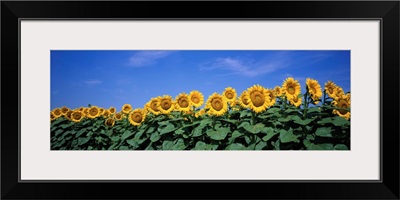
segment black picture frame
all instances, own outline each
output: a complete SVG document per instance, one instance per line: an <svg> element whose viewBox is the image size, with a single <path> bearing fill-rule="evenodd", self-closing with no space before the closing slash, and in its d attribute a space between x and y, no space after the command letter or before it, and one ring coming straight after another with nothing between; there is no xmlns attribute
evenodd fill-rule
<svg viewBox="0 0 400 200"><path fill-rule="evenodd" d="M202 1L81 1L1 1L1 159L1 199L120 199L124 198L133 199L249 199L257 198L262 199L399 199L399 62L399 1L254 1L250 2L240 1L222 2ZM381 23L381 108L381 173L382 177L381 181L333 182L274 181L270 182L258 181L188 181L100 182L91 181L35 182L19 182L19 147L18 134L21 128L18 121L21 112L20 101L19 58L19 23L21 18L26 19L159 19L165 18L182 20L193 19L308 19L334 19L338 20L357 19L379 19Z"/></svg>

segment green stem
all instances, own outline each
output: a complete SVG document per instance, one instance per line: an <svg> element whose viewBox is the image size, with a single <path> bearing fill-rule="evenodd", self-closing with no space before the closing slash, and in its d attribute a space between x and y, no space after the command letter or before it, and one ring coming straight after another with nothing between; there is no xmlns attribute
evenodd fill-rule
<svg viewBox="0 0 400 200"><path fill-rule="evenodd" d="M251 124L254 125L255 123L255 115L254 111L251 111L252 114L251 119Z"/></svg>
<svg viewBox="0 0 400 200"><path fill-rule="evenodd" d="M308 91L307 91L304 96L304 102L303 106L304 104L303 113L303 117L305 120L306 117L308 105L307 97Z"/></svg>

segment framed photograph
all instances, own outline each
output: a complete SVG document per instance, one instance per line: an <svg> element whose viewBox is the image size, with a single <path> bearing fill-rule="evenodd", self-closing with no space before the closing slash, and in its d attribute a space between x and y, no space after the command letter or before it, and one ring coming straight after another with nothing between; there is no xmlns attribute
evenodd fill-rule
<svg viewBox="0 0 400 200"><path fill-rule="evenodd" d="M204 2L76 1L53 2L49 1L2 1L2 116L1 147L1 199L18 199L148 198L157 199L183 198L340 199L399 199L399 9L399 1L306 1ZM148 188L157 192L148 193Z"/></svg>

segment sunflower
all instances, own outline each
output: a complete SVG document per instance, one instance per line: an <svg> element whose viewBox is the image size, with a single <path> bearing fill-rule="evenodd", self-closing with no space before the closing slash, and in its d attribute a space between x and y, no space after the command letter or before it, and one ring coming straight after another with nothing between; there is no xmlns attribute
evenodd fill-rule
<svg viewBox="0 0 400 200"><path fill-rule="evenodd" d="M203 109L199 110L199 111L195 113L195 117L197 118L206 114L205 110Z"/></svg>
<svg viewBox="0 0 400 200"><path fill-rule="evenodd" d="M340 97L339 97L333 101L332 102L335 107L346 109L349 109L351 104L350 97L350 93L343 95ZM335 114L348 120L350 119L350 112L347 110L341 110L334 109L333 112L333 114Z"/></svg>
<svg viewBox="0 0 400 200"><path fill-rule="evenodd" d="M68 107L64 106L61 108L62 115L64 115L65 116L70 109Z"/></svg>
<svg viewBox="0 0 400 200"><path fill-rule="evenodd" d="M329 97L334 98L335 90L337 86L336 85L336 84L331 81L329 81L325 83L325 85L324 89L326 93Z"/></svg>
<svg viewBox="0 0 400 200"><path fill-rule="evenodd" d="M268 90L263 87L259 85L255 85L247 89L248 92L247 95L246 95L249 102L248 105L250 109L257 113L259 113L264 111L267 109L271 102L270 103L270 98Z"/></svg>
<svg viewBox="0 0 400 200"><path fill-rule="evenodd" d="M334 91L333 99L335 99L335 100L342 97L342 96L346 94L344 93L343 89L339 86L336 86L335 90Z"/></svg>
<svg viewBox="0 0 400 200"><path fill-rule="evenodd" d="M111 114L111 112L110 111L106 109L106 110L103 111L102 116L106 118L108 118Z"/></svg>
<svg viewBox="0 0 400 200"><path fill-rule="evenodd" d="M84 112L85 108L86 107L81 107L76 110L78 110L82 112Z"/></svg>
<svg viewBox="0 0 400 200"><path fill-rule="evenodd" d="M74 122L79 122L84 118L84 114L78 110L74 110L71 114L71 120Z"/></svg>
<svg viewBox="0 0 400 200"><path fill-rule="evenodd" d="M109 127L110 127L114 126L115 122L113 118L107 118L105 121L105 125Z"/></svg>
<svg viewBox="0 0 400 200"><path fill-rule="evenodd" d="M90 115L89 114L89 108L84 108L83 110L83 114L86 116Z"/></svg>
<svg viewBox="0 0 400 200"><path fill-rule="evenodd" d="M202 93L196 90L194 90L189 93L189 97L188 97L190 100L190 106L199 107L204 103L204 97Z"/></svg>
<svg viewBox="0 0 400 200"><path fill-rule="evenodd" d="M103 114L105 109L103 108L99 108L99 115L102 115Z"/></svg>
<svg viewBox="0 0 400 200"><path fill-rule="evenodd" d="M69 110L65 115L66 118L70 120L71 120L71 115L73 111L71 110Z"/></svg>
<svg viewBox="0 0 400 200"><path fill-rule="evenodd" d="M299 107L300 106L302 102L302 98L296 97L294 98L289 100L290 104L295 105L293 106Z"/></svg>
<svg viewBox="0 0 400 200"><path fill-rule="evenodd" d="M145 110L140 108L138 108L130 112L128 116L129 116L128 118L130 123L135 126L139 126L144 120L146 116Z"/></svg>
<svg viewBox="0 0 400 200"><path fill-rule="evenodd" d="M224 98L225 98L228 103L234 101L235 101L235 100L237 96L237 94L235 89L231 87L227 87L222 94Z"/></svg>
<svg viewBox="0 0 400 200"><path fill-rule="evenodd" d="M113 118L117 121L122 120L123 116L123 114L119 112L117 114L116 112L113 116Z"/></svg>
<svg viewBox="0 0 400 200"><path fill-rule="evenodd" d="M206 103L206 109L210 109L208 111L209 114L219 116L223 115L228 109L227 102L225 98L223 96L216 93L212 93L214 94L210 95Z"/></svg>
<svg viewBox="0 0 400 200"><path fill-rule="evenodd" d="M61 108L56 108L52 110L52 112L56 119L57 118L59 117L62 116L62 112Z"/></svg>
<svg viewBox="0 0 400 200"><path fill-rule="evenodd" d="M52 121L56 119L56 116L52 113L54 112L50 112L50 120Z"/></svg>
<svg viewBox="0 0 400 200"><path fill-rule="evenodd" d="M175 108L178 110L186 113L190 111L191 110L190 107L190 101L187 94L186 93L182 93L178 95L175 100L176 101Z"/></svg>
<svg viewBox="0 0 400 200"><path fill-rule="evenodd" d="M158 108L160 102L159 97L155 98L151 98L151 100L145 105L146 109L155 115L159 115L161 113Z"/></svg>
<svg viewBox="0 0 400 200"><path fill-rule="evenodd" d="M89 118L93 118L92 119L97 117L100 116L100 109L96 106L91 106L89 109L88 107L87 114L86 116Z"/></svg>
<svg viewBox="0 0 400 200"><path fill-rule="evenodd" d="M269 95L269 106L273 106L276 102L276 95L274 89L266 89Z"/></svg>
<svg viewBox="0 0 400 200"><path fill-rule="evenodd" d="M289 100L296 97L300 94L301 90L301 86L300 86L299 82L291 77L288 77L284 82L282 86L282 89L286 96L288 100Z"/></svg>
<svg viewBox="0 0 400 200"><path fill-rule="evenodd" d="M110 113L112 115L116 113L116 108L114 107L110 107L108 110Z"/></svg>
<svg viewBox="0 0 400 200"><path fill-rule="evenodd" d="M308 91L310 94L314 104L318 104L319 101L318 101L322 96L322 92L321 87L317 80L309 78L306 79L306 84Z"/></svg>
<svg viewBox="0 0 400 200"><path fill-rule="evenodd" d="M132 106L129 104L124 104L122 108L122 112L126 114L129 114L132 110Z"/></svg>
<svg viewBox="0 0 400 200"><path fill-rule="evenodd" d="M175 102L172 99L172 97L168 95L163 95L165 96L159 97L159 102L158 107L157 107L160 112L164 114L169 114L174 109L175 105L174 106Z"/></svg>
<svg viewBox="0 0 400 200"><path fill-rule="evenodd" d="M273 90L275 95L278 97L282 96L283 95L282 88L278 86L276 86Z"/></svg>
<svg viewBox="0 0 400 200"><path fill-rule="evenodd" d="M248 108L249 101L248 96L248 91L246 90L244 91L243 91L239 98L239 102L241 106L241 107L246 108Z"/></svg>

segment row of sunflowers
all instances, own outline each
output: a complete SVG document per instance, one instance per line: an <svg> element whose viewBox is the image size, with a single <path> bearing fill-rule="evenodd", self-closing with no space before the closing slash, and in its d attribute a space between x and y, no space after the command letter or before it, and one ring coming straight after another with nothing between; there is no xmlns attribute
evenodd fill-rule
<svg viewBox="0 0 400 200"><path fill-rule="evenodd" d="M60 140L59 136L66 132L83 134L82 126L73 124L90 124L97 123L95 133L99 128L98 123L102 122L103 136L108 135L107 142L102 147L109 145L108 149L120 148L125 149L165 149L165 144L159 139L176 142L179 138L179 144L185 144L185 149L197 149L194 147L201 147L214 149L231 149L233 143L235 148L250 148L249 144L262 144L262 149L283 149L276 144L282 142L282 137L290 135L290 140L283 139L283 143L298 143L303 140L302 145L293 145L289 148L306 149L326 148L326 145L318 146L320 141L317 137L328 138L339 144L339 149L349 149L350 105L350 93L345 93L342 88L331 81L326 82L323 89L316 79L306 78L306 92L301 95L301 83L290 76L281 85L270 89L259 85L255 85L246 89L239 95L233 87L227 87L221 94L217 93L211 94L206 101L200 91L194 90L187 94L183 92L174 98L168 95L151 98L142 108L133 108L131 104L124 104L119 112L115 107L103 108L96 106L82 107L71 109L65 106L53 109L50 114L50 119L52 127L52 141L58 142L57 146L60 150L63 145L59 145ZM145 147L136 141L126 143L132 136L141 131L148 136L150 143ZM166 137L163 128L170 129L170 137ZM225 145L220 143L225 140L231 138ZM196 135L195 140L190 141L192 134ZM242 138L241 144L234 140ZM251 134L260 135L258 139ZM207 138L197 137L205 134ZM92 145L90 149L99 149ZM267 135L262 138L259 133ZM64 128L58 128L62 123ZM335 131L341 134L335 136ZM216 148L215 140L219 142ZM65 137L73 140L74 137ZM130 138L125 136L130 134ZM80 143L82 147L82 139Z"/></svg>

